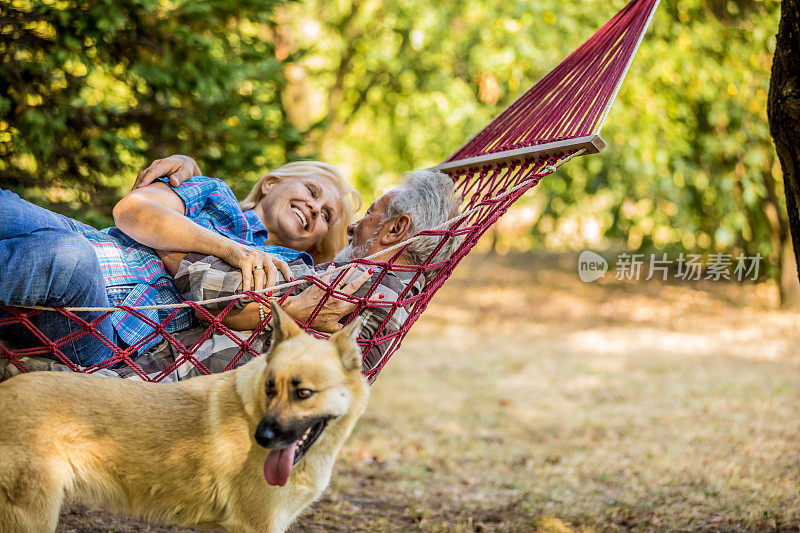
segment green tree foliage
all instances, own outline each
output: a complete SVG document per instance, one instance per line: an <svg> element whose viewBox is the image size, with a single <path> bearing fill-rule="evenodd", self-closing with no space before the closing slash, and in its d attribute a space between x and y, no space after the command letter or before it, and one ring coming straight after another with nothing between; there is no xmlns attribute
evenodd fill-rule
<svg viewBox="0 0 800 533"><path fill-rule="evenodd" d="M2 5L3 64L0 74L0 179L45 199L81 190L80 201L96 201L103 190L119 194L147 159L178 151L197 156L205 173L226 178L240 194L260 170L299 156L323 158L344 168L368 198L396 179L398 172L439 162L608 20L626 1L580 0L431 2L423 0L312 0L276 5L245 0L210 2L147 0L38 2L7 0ZM611 242L630 248L739 253L769 257L776 277L787 237L780 172L768 132L765 109L780 4L775 0L684 0L662 4L602 132L610 147L600 155L577 159L546 180L501 222L500 245L579 248Z"/></svg>
<svg viewBox="0 0 800 533"><path fill-rule="evenodd" d="M632 248L678 248L704 252L726 251L771 257L776 266L785 243L785 222L780 173L766 122L766 100L779 4L775 2L707 2L686 0L678 3L663 3L603 132L611 148L600 156L569 167L547 183L550 223L544 218L545 230L570 217L592 216L600 219L605 236L623 240ZM583 203L598 200L588 211Z"/></svg>
<svg viewBox="0 0 800 533"><path fill-rule="evenodd" d="M776 276L787 237L780 174L766 123L766 100L779 5L778 1L684 1L662 3L604 129L609 148L602 155L576 160L546 180L511 212L498 240L516 246L544 245L553 248L578 248L616 242L628 248L740 253L769 257ZM351 169L367 192L384 184L403 169L437 163L579 45L626 3L622 0L601 5L590 0L560 0L496 2L479 0L462 3L397 0L389 4L357 0L317 1L286 7L285 39L306 52L292 66L300 72L289 85L306 96L292 101L310 111L294 114L318 119L309 136L326 157Z"/></svg>
<svg viewBox="0 0 800 533"><path fill-rule="evenodd" d="M175 153L192 153L206 173L234 180L285 159L301 139L286 120L277 95L284 81L281 62L275 59L271 15L275 0L202 1L124 0L2 0L0 8L0 183L36 202L103 223L111 207L148 159ZM95 217L79 209L89 204L100 210Z"/></svg>

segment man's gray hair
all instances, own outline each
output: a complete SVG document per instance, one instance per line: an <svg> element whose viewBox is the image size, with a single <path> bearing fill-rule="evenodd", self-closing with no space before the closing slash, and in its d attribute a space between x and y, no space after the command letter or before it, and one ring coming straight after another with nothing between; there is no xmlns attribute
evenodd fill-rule
<svg viewBox="0 0 800 533"><path fill-rule="evenodd" d="M417 169L404 173L397 194L393 195L386 208L380 227L385 222L404 214L409 216L411 223L408 234L409 238L420 232L436 228L446 230L447 227L438 228L443 223L458 215L460 200L455 194L453 180L439 170ZM426 235L415 240L406 248L404 253L412 264L422 264L438 245L443 237L436 235ZM435 261L441 260L450 256L461 242L460 238L450 237L448 241L437 254Z"/></svg>

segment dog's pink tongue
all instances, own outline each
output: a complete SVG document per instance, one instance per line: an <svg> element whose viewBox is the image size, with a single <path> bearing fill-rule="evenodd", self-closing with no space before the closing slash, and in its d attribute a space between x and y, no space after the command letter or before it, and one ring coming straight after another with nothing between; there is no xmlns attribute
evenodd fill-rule
<svg viewBox="0 0 800 533"><path fill-rule="evenodd" d="M264 475L267 482L271 485L284 486L287 482L293 468L295 453L297 445L296 442L284 449L272 450L269 454L264 464Z"/></svg>

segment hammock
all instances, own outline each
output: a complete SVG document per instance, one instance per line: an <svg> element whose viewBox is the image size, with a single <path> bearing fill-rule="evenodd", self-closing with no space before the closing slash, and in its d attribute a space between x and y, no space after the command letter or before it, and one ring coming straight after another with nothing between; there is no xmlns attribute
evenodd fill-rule
<svg viewBox="0 0 800 533"><path fill-rule="evenodd" d="M633 0L588 40L437 167L453 179L458 193L464 198L461 215L441 228L422 233L438 236L439 244L421 265L394 265L409 241L399 246L394 257L389 262L356 261L373 266L378 273L365 297L357 298L343 294L327 283L312 277L304 279L323 289L324 294L308 323L313 320L328 298L341 298L357 304L356 313L373 306L383 308L387 317L370 338L358 340L365 355L380 344L382 356L365 374L371 383L398 348L407 333L434 295L480 238L508 209L519 197L573 157L599 152L606 146L599 133L660 0ZM224 370L235 367L244 357L259 355L252 346L267 326L268 316L251 335L243 339L221 324L221 318L235 305L233 300L217 318L196 302L185 302L208 321L207 329L189 346L185 346L164 330L176 313L158 324L140 313L144 308L115 307L91 322L85 322L74 313L88 308L22 308L0 307L11 315L0 320L0 326L20 323L41 340L41 347L14 349L0 345L0 360L22 372L30 370L20 359L27 356L42 356L58 360L71 370L91 373L125 364L139 378L150 381L160 381L176 368L189 364L203 374L212 371L194 356L201 344L215 334L227 335L239 348ZM138 344L122 350L93 328L112 311L127 311L152 327L154 332ZM89 368L80 368L66 358L59 348L81 336L91 334L106 344L115 354L106 361ZM177 355L173 363L155 375L144 370L131 355L158 334L169 342ZM30 318L40 312L56 312L81 325L82 330L60 339L48 339L32 325ZM387 301L372 296L383 277L393 271L411 272L415 278L397 296ZM436 261L437 253L452 239L460 239L460 244L449 258ZM393 330L387 327L393 314L401 308L409 313L402 326ZM411 286L426 273L433 273L421 292L411 292ZM252 298L266 303L267 293L246 293ZM318 336L325 336L305 326L306 330Z"/></svg>

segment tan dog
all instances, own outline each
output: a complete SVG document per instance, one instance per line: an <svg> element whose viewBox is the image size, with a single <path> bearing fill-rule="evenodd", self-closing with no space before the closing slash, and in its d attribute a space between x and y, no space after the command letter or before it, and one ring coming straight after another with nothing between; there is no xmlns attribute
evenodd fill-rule
<svg viewBox="0 0 800 533"><path fill-rule="evenodd" d="M0 529L3 533L54 531L64 497L85 504L185 525L234 531L282 532L327 486L336 456L366 406L369 388L360 372L360 352L355 340L360 320L332 336L329 342L305 334L278 306L273 306L273 341L269 353L227 373L200 377L174 384L139 383L79 374L39 372L21 375L0 384Z"/></svg>

